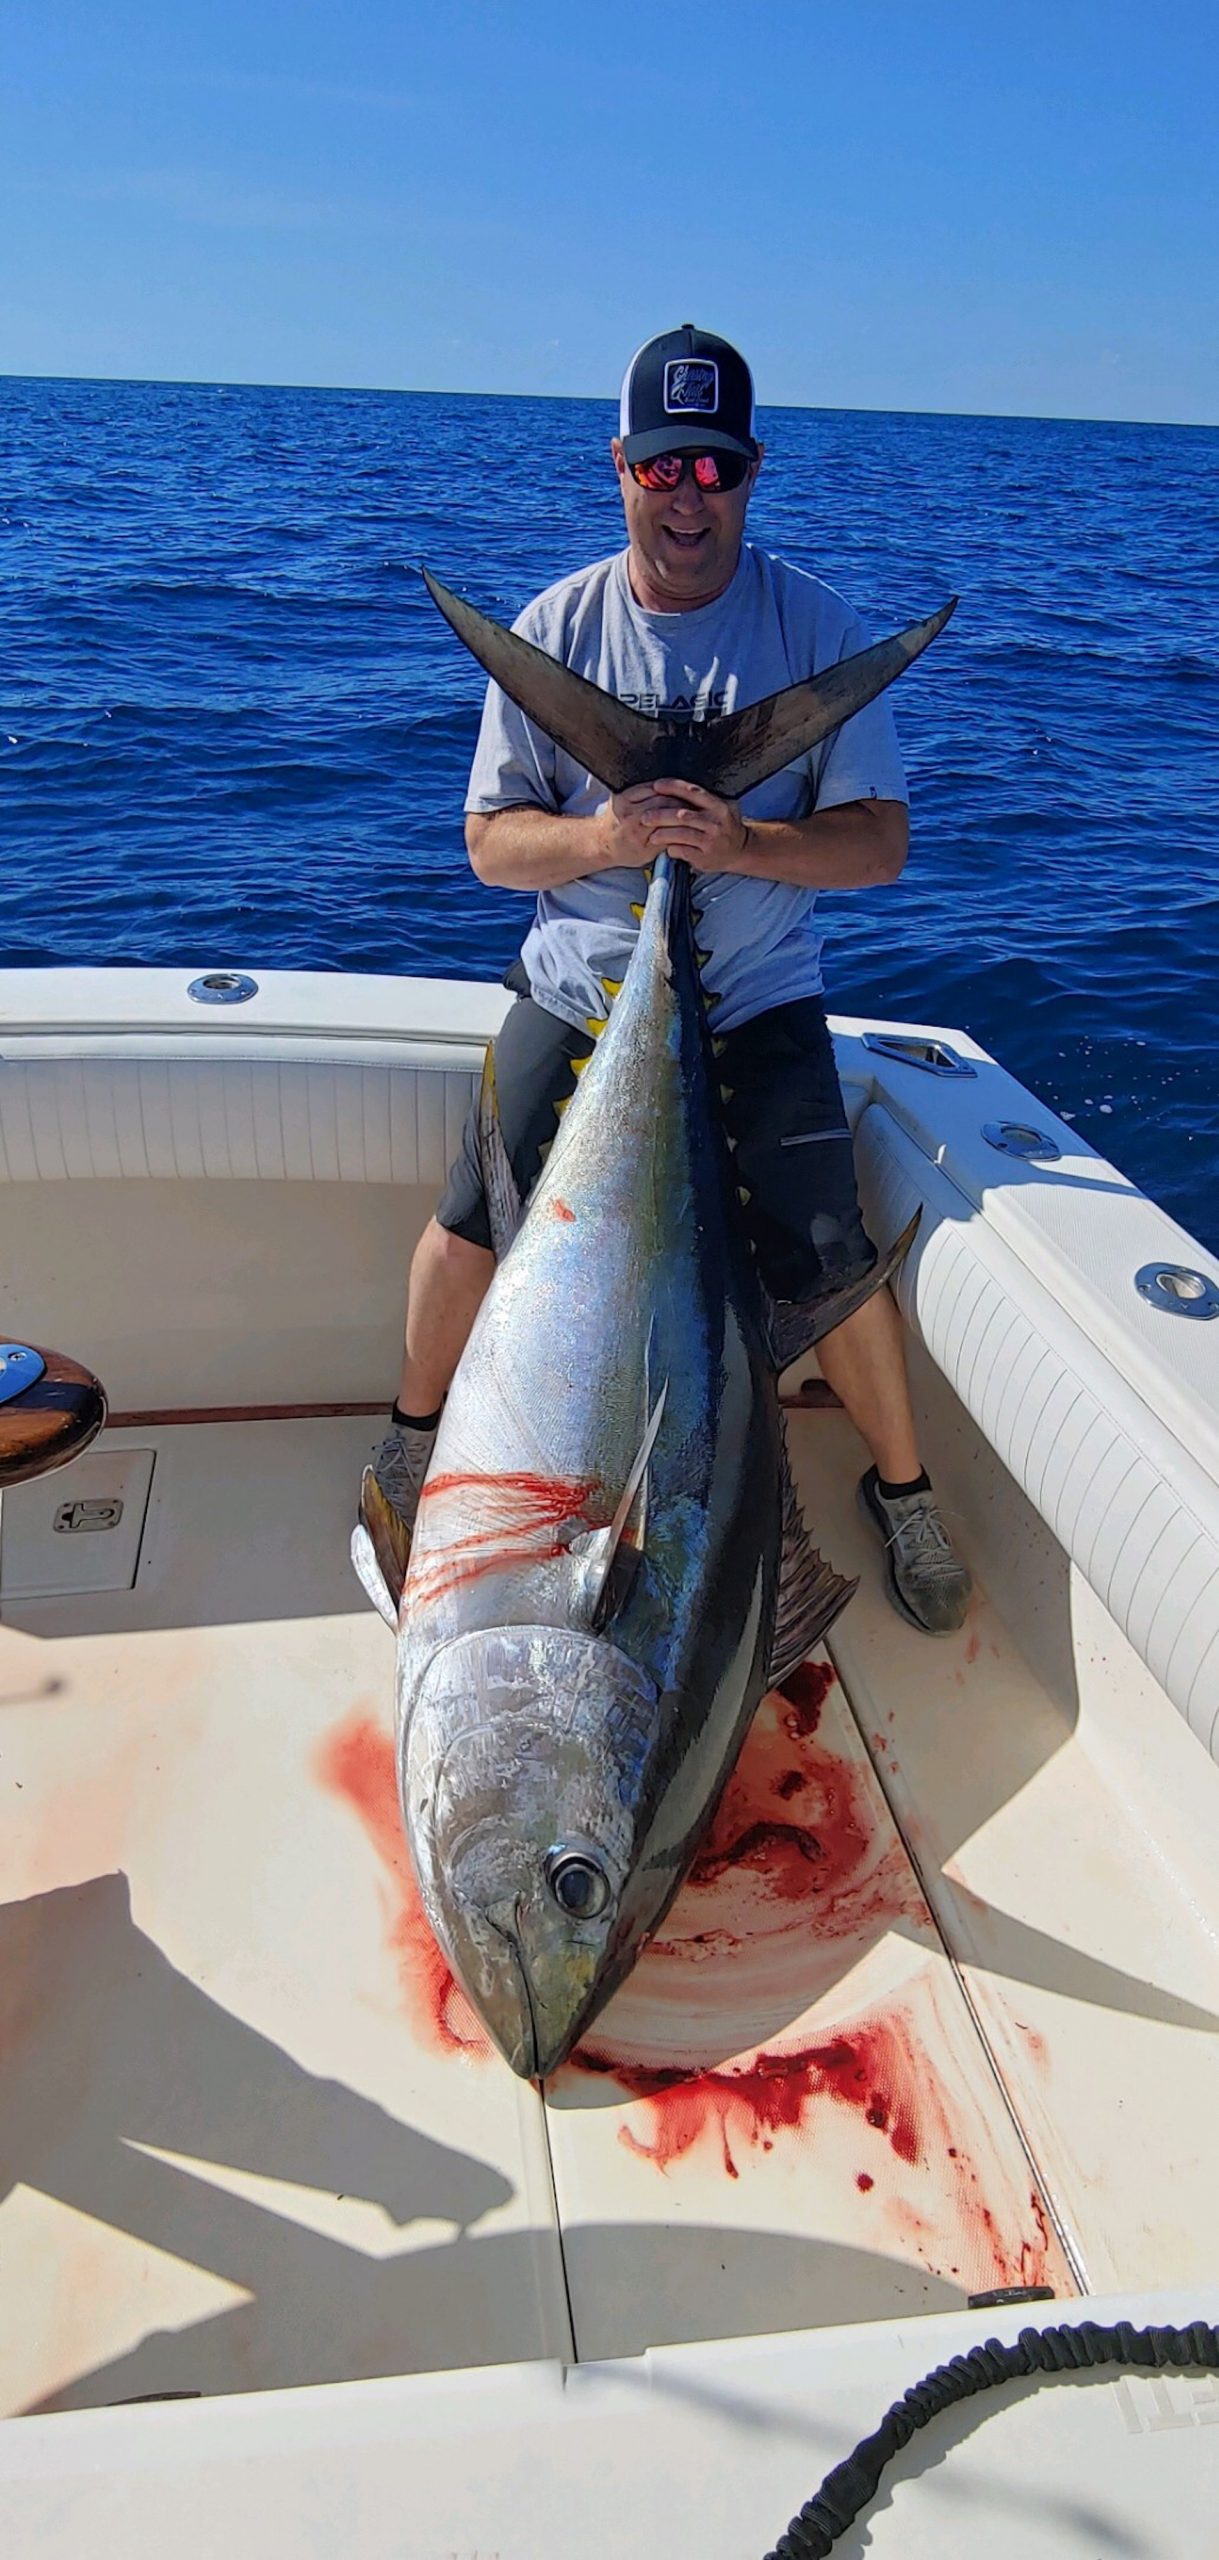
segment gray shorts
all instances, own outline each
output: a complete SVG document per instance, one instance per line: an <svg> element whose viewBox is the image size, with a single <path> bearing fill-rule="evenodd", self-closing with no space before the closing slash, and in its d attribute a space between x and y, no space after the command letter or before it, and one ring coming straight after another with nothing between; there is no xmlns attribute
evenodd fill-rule
<svg viewBox="0 0 1219 2560"><path fill-rule="evenodd" d="M811 996L772 1008L725 1034L718 1073L730 1096L722 1111L740 1183L751 1195L743 1214L756 1248L761 1277L773 1297L789 1301L814 1296L866 1275L878 1258L861 1220L855 1180L852 1143L823 1003ZM588 1037L524 995L519 995L494 1044L497 1097L505 1142L521 1196L527 1199L540 1169L542 1148L557 1130L556 1105L576 1089L572 1059L588 1055ZM467 1120L460 1151L435 1214L440 1225L489 1251L492 1238L483 1194L476 1108Z"/></svg>

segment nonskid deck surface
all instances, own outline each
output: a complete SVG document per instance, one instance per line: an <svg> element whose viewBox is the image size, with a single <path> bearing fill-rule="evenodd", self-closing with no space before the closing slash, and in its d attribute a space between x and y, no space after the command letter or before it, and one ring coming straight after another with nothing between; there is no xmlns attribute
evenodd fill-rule
<svg viewBox="0 0 1219 2560"><path fill-rule="evenodd" d="M544 2103L492 2055L421 1922L399 1826L391 1750L392 1648L348 1578L344 1541L366 1422L222 1423L114 1435L157 1450L148 1550L137 1593L7 1608L0 1634L0 1801L4 1805L3 2040L0 2403L7 2410L90 2405L167 2392L218 2392L548 2355L615 2356L653 2344L948 2308L991 2286L1041 2283L1072 2291L1071 2257L1018 2124L1019 2088L1005 2056L1005 2094L917 1881L833 1664L813 1662L763 1705L704 1852L655 1944ZM857 1639L889 1617L875 1568L852 1607ZM966 1637L934 1648L946 1682L965 1674ZM1003 1676L1028 1681L1009 1645Z"/></svg>

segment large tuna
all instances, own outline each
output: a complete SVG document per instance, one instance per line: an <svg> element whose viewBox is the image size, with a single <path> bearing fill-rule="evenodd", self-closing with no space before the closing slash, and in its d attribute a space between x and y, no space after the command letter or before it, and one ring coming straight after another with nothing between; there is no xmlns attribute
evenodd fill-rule
<svg viewBox="0 0 1219 2560"><path fill-rule="evenodd" d="M759 1698L826 1630L853 1590L810 1547L789 1481L775 1369L860 1302L868 1287L795 1325L767 1306L746 1240L724 1135L691 929L688 868L663 855L656 863L625 984L607 992L607 1016L522 1221L499 1133L490 1071L483 1081L484 1165L500 1262L449 1393L408 1556L369 1474L352 1551L366 1588L398 1633L398 1767L404 1819L425 1912L475 2007L514 2071L541 2077L563 2062L662 1919L709 1822ZM950 610L814 680L699 731L635 714L432 584L443 611L508 693L612 788L677 772L740 795L863 706L933 638Z"/></svg>

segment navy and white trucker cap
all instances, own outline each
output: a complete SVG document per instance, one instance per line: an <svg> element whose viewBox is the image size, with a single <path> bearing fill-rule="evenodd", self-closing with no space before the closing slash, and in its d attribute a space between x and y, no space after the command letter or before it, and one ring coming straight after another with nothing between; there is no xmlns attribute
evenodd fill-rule
<svg viewBox="0 0 1219 2560"><path fill-rule="evenodd" d="M621 385L619 433L628 463L643 462L667 450L721 450L755 459L758 449L754 434L754 398L752 376L742 356L726 340L688 324L644 342L632 358Z"/></svg>

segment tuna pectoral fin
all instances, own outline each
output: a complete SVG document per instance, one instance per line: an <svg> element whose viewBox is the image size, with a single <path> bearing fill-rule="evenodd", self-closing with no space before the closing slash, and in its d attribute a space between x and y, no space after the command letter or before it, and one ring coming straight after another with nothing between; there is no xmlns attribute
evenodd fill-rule
<svg viewBox="0 0 1219 2560"><path fill-rule="evenodd" d="M768 1671L768 1685L776 1687L825 1635L858 1587L857 1581L843 1578L822 1558L810 1540L791 1475L785 1431L781 1442L783 1519L779 1593Z"/></svg>
<svg viewBox="0 0 1219 2560"><path fill-rule="evenodd" d="M913 1243L922 1213L919 1209L892 1246L862 1278L823 1296L796 1301L772 1302L769 1310L768 1327L775 1368L781 1372L862 1307L896 1273Z"/></svg>
<svg viewBox="0 0 1219 2560"><path fill-rule="evenodd" d="M499 1115L493 1049L489 1044L485 1054L478 1109L478 1129L481 1170L491 1232L491 1242L497 1261L502 1259L517 1232L522 1216L522 1203L505 1142Z"/></svg>
<svg viewBox="0 0 1219 2560"><path fill-rule="evenodd" d="M643 1550L646 1532L649 1462L665 1406L667 1381L655 1404L612 1522L573 1541L570 1552L579 1564L579 1610L593 1630L599 1632L624 1599Z"/></svg>
<svg viewBox="0 0 1219 2560"><path fill-rule="evenodd" d="M370 1467L363 1473L358 1521L351 1540L351 1562L367 1594L390 1628L397 1632L399 1605L409 1557L410 1533L383 1494Z"/></svg>

